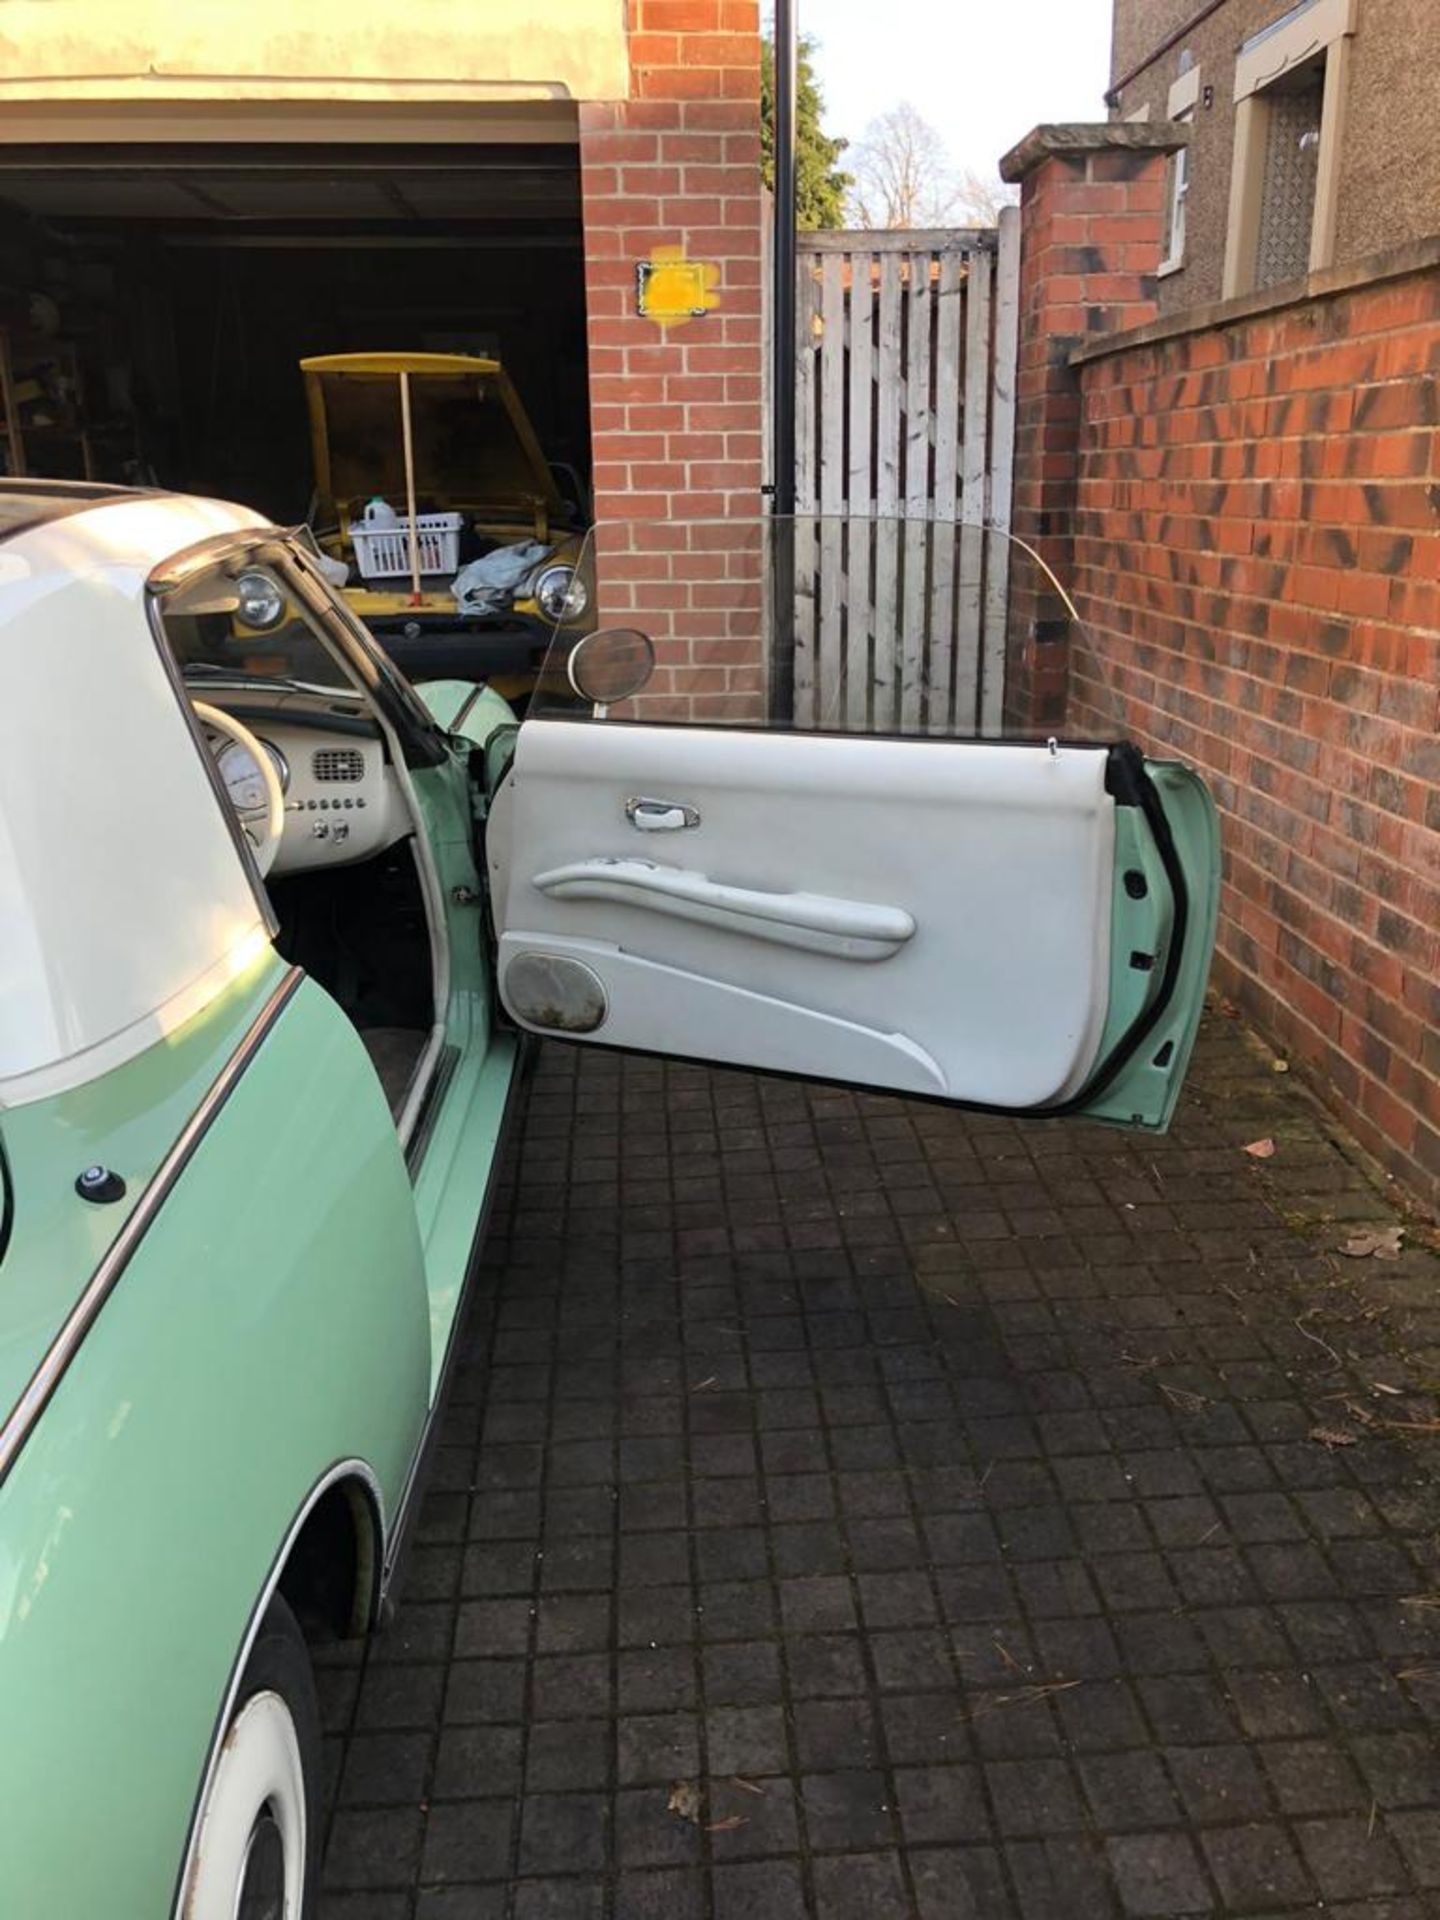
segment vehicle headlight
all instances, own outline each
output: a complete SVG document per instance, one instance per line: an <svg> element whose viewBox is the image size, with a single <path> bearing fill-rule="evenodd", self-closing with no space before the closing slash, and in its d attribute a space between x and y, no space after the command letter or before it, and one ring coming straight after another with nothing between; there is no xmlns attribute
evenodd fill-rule
<svg viewBox="0 0 1440 1920"><path fill-rule="evenodd" d="M583 584L576 576L574 568L563 564L546 567L536 577L533 591L535 600L544 614L553 621L576 619L585 612L588 602L588 594Z"/></svg>
<svg viewBox="0 0 1440 1920"><path fill-rule="evenodd" d="M236 583L238 619L250 629L264 631L276 626L283 618L286 608L286 599L281 587L267 574L260 571L249 571L240 575Z"/></svg>

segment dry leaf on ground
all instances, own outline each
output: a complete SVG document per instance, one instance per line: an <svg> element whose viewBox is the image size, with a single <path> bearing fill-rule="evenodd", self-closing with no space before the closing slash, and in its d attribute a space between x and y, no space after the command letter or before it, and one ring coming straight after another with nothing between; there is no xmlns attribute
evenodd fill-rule
<svg viewBox="0 0 1440 1920"><path fill-rule="evenodd" d="M1247 1155L1257 1159L1268 1159L1275 1154L1276 1149L1274 1139L1267 1136L1247 1144L1243 1150Z"/></svg>
<svg viewBox="0 0 1440 1920"><path fill-rule="evenodd" d="M701 1796L698 1782L682 1779L673 1783L667 1803L667 1810L692 1823L698 1823L701 1806Z"/></svg>
<svg viewBox="0 0 1440 1920"><path fill-rule="evenodd" d="M1402 1250L1403 1228L1397 1225L1358 1231L1347 1238L1339 1250L1350 1258L1374 1257L1384 1259L1398 1258Z"/></svg>
<svg viewBox="0 0 1440 1920"><path fill-rule="evenodd" d="M1352 1431L1341 1428L1332 1428L1321 1425L1310 1429L1309 1438L1330 1449L1357 1445L1357 1437Z"/></svg>

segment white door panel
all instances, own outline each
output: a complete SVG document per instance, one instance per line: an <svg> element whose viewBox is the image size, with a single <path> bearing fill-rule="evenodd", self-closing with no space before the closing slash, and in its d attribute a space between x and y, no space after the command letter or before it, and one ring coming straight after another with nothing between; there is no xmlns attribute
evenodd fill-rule
<svg viewBox="0 0 1440 1920"><path fill-rule="evenodd" d="M534 720L521 727L513 769L497 798L488 834L502 999L523 1026L556 1031L542 1004L509 991L506 975L522 955L571 956L599 980L606 1007L592 1037L608 1045L732 1061L1015 1108L1061 1100L1082 1086L1099 1050L1109 995L1114 803L1106 790L1105 749L1041 747ZM640 796L658 800L666 825L639 830L626 811Z"/></svg>
<svg viewBox="0 0 1440 1920"><path fill-rule="evenodd" d="M644 1033L643 1049L748 1066L761 1061L769 1070L827 1077L938 1097L948 1090L939 1065L904 1034L877 1030L725 982L652 961L599 941L506 933L499 944L501 975L515 959L560 956L581 962L604 986L605 1016L594 1037L616 1045L615 1032ZM696 1046L697 1029L706 1034L704 1046ZM553 1021L543 1030L556 1031L559 1023Z"/></svg>

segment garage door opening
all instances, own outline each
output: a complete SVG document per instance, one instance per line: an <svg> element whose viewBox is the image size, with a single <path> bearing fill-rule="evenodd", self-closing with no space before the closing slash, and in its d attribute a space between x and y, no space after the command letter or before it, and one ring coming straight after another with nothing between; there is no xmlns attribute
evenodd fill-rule
<svg viewBox="0 0 1440 1920"><path fill-rule="evenodd" d="M533 143L402 146L87 146L0 149L0 327L7 350L6 435L0 450L6 472L158 485L240 500L283 522L306 519L315 482L300 360L315 355L393 351L463 353L501 361L568 496L588 487L589 439L578 159L573 139Z"/></svg>

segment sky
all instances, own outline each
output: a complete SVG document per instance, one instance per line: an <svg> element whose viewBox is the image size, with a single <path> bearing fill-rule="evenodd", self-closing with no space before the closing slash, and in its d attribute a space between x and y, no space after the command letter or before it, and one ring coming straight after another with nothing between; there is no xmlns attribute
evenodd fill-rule
<svg viewBox="0 0 1440 1920"><path fill-rule="evenodd" d="M1111 0L881 0L796 0L799 32L819 40L816 67L826 104L825 131L856 141L870 120L907 98L942 133L956 165L993 179L999 158L1037 123L1105 119L1102 95L1108 82Z"/></svg>

